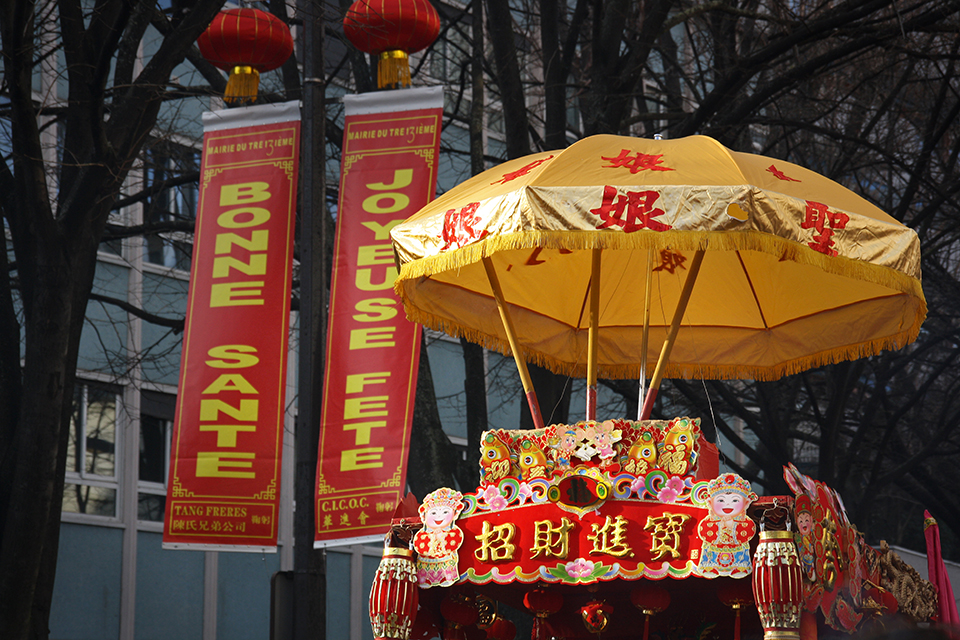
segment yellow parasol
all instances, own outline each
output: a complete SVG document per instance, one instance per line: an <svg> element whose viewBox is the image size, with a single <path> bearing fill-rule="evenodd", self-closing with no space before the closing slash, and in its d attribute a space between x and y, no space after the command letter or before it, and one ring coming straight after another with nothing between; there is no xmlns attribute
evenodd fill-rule
<svg viewBox="0 0 960 640"><path fill-rule="evenodd" d="M604 135L588 137L561 151L539 153L499 165L460 184L391 230L400 270L394 286L411 320L515 356L535 419L542 424L524 363L530 360L558 373L588 378L588 419L594 419L596 378L644 378L646 359L660 356L643 409L646 417L662 377L771 380L816 366L873 355L884 349L902 347L916 338L927 309L921 286L919 240L914 232L851 191L807 168L767 157L731 151L707 136L658 140Z"/></svg>

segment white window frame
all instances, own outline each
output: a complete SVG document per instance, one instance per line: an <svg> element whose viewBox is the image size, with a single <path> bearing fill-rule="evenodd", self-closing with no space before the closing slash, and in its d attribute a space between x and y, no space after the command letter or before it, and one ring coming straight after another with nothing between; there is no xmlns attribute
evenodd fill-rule
<svg viewBox="0 0 960 640"><path fill-rule="evenodd" d="M78 438L76 445L80 450L79 457L82 462L79 471L68 469L65 474L64 487L64 496L73 489L74 485L86 486L110 489L115 492L114 511L112 515L95 514L61 510L61 520L66 521L103 524L112 523L121 523L122 489L120 479L123 474L123 456L124 410L122 389L114 389L114 385L98 384L97 380L77 378L75 385L75 392L80 391L82 399L80 415L86 420L89 390L91 386L99 386L113 394L115 402L113 425L113 476L95 474L86 470L87 436L87 423L83 424L83 437Z"/></svg>

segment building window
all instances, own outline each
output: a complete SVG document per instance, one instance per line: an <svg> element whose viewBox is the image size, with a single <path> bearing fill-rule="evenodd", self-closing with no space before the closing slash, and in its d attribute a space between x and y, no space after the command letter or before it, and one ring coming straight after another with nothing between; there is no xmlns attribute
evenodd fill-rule
<svg viewBox="0 0 960 640"><path fill-rule="evenodd" d="M146 152L144 163L144 181L147 189L166 186L147 200L144 210L144 223L168 228L157 233L149 233L144 235L145 259L148 263L189 271L192 249L192 224L195 219L198 196L198 175L200 164L200 152L192 148L170 143L158 143ZM178 224L186 223L189 229L175 229Z"/></svg>
<svg viewBox="0 0 960 640"><path fill-rule="evenodd" d="M169 464L169 451L170 421L157 417L141 414L138 489L138 520L159 522L163 522L166 494L166 483Z"/></svg>
<svg viewBox="0 0 960 640"><path fill-rule="evenodd" d="M175 405L175 396L144 390L141 394L141 405L138 474L138 521L163 522L170 457L170 446Z"/></svg>
<svg viewBox="0 0 960 640"><path fill-rule="evenodd" d="M67 454L67 472L62 504L62 510L68 512L110 517L117 517L118 484L117 477L117 411L119 403L119 392L110 386L78 382L74 394Z"/></svg>

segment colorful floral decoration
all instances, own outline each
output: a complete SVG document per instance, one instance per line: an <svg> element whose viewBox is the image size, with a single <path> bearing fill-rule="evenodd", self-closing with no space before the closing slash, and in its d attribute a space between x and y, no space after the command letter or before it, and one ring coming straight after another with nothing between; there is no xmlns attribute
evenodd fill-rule
<svg viewBox="0 0 960 640"><path fill-rule="evenodd" d="M747 481L735 473L726 473L710 481L707 488L709 513L697 526L703 544L697 572L704 577L716 577L720 576L739 577L749 575L752 570L749 545L756 532L756 526L747 514L747 507L758 498Z"/></svg>
<svg viewBox="0 0 960 640"><path fill-rule="evenodd" d="M572 561L558 564L554 567L545 568L546 573L555 578L559 578L561 582L566 584L593 583L598 579L609 574L614 567L579 557Z"/></svg>
<svg viewBox="0 0 960 640"><path fill-rule="evenodd" d="M464 506L462 493L448 488L441 488L427 495L418 510L424 527L414 535L414 547L419 555L417 562L418 583L420 588L443 587L454 584L459 578L458 563L459 559L458 551L463 541L463 531L454 523Z"/></svg>

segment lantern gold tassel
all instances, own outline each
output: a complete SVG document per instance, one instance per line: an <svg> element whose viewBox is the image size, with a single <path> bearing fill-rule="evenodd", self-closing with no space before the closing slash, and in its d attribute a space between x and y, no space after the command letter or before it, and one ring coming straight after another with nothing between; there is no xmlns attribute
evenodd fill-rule
<svg viewBox="0 0 960 640"><path fill-rule="evenodd" d="M255 101L257 96L260 75L258 71L250 66L235 66L230 73L226 87L224 97L225 102L232 104Z"/></svg>
<svg viewBox="0 0 960 640"><path fill-rule="evenodd" d="M408 53L402 50L389 50L379 53L378 72L378 88L410 88L411 82Z"/></svg>

